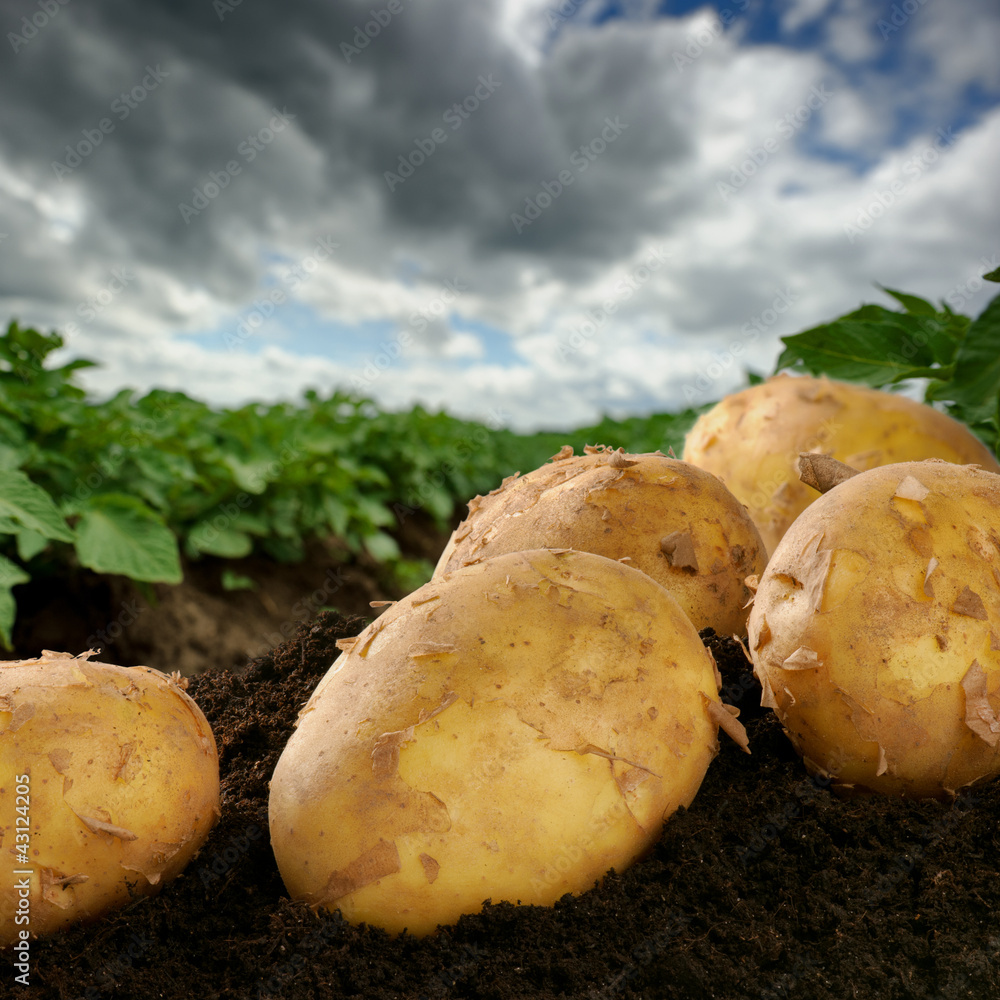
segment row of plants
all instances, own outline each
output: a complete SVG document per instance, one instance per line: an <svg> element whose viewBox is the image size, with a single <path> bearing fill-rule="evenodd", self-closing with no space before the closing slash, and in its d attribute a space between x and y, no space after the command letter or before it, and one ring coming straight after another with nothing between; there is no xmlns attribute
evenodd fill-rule
<svg viewBox="0 0 1000 1000"><path fill-rule="evenodd" d="M430 568L403 557L393 533L420 510L444 528L463 499L494 487L501 477L539 465L569 440L579 448L601 435L644 449L677 445L696 414L692 411L565 433L520 434L416 407L406 412L383 412L370 399L337 390L325 396L309 390L300 401L216 409L181 392L123 390L107 400L93 400L78 384L78 373L94 363L83 359L52 366L49 355L63 346L62 337L11 323L0 337L0 639L8 648L16 610L14 587L67 562L141 583L179 583L183 576L182 561L208 555L237 559L258 552L285 563L301 560L308 540L336 536L350 553L367 552L408 586L420 583ZM242 580L230 572L223 582L238 587Z"/></svg>
<svg viewBox="0 0 1000 1000"><path fill-rule="evenodd" d="M422 582L430 568L403 557L394 534L407 519L422 510L443 528L468 497L493 489L503 477L536 467L566 444L602 443L634 452L681 450L684 435L702 408L603 422L571 432L516 433L416 407L406 412L384 412L370 399L337 390L325 396L309 390L298 403L249 404L239 408L214 408L181 392L123 390L107 400L92 399L78 383L78 373L95 363L82 359L52 365L50 355L64 345L61 337L12 323L0 337L0 640L8 649L16 613L15 587L36 576L74 565L127 577L140 584L181 582L183 561L208 555L238 559L256 552L287 563L302 560L309 539L336 537L350 554L365 551L392 572L407 590ZM995 451L1000 441L1000 296L975 321L920 298L886 289L901 309L871 305L786 339L775 370L803 371L883 387L923 381L925 397L968 424ZM222 583L237 587L246 581L229 572Z"/></svg>

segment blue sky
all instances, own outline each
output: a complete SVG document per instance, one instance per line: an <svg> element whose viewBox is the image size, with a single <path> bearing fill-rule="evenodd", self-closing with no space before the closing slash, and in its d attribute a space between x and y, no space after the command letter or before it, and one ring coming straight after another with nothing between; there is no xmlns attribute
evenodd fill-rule
<svg viewBox="0 0 1000 1000"><path fill-rule="evenodd" d="M65 333L66 353L100 361L86 376L95 393L166 385L225 406L255 399L297 398L305 387L362 391L386 407L427 406L522 428L560 428L709 401L740 385L747 369L770 371L782 337L869 301L884 301L876 283L950 301L975 315L990 294L979 279L1000 254L1000 67L1000 9L969 0L873 3L862 0L696 3L515 0L428 0L400 5L300 0L281 6L100 2L46 16L35 2L13 0L0 16L7 42L0 63L0 256L0 293L6 315Z"/></svg>

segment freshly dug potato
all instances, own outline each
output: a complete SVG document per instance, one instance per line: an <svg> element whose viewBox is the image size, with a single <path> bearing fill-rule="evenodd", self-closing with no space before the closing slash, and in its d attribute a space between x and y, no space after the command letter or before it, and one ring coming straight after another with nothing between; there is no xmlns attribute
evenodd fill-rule
<svg viewBox="0 0 1000 1000"><path fill-rule="evenodd" d="M759 584L749 622L749 646L765 704L773 707L810 772L830 774L839 785L911 797L946 797L970 783L1000 775L1000 561L1000 476L976 467L933 461L889 465L860 473L820 496L793 524L774 553Z"/></svg>
<svg viewBox="0 0 1000 1000"><path fill-rule="evenodd" d="M152 894L178 874L200 848L219 815L219 769L215 739L201 710L173 679L148 667L127 668L91 661L86 657L45 651L40 658L0 663L0 841L5 859L0 894L0 945L12 945L26 929L33 936L50 934L75 922L93 919L126 903L135 895Z"/></svg>
<svg viewBox="0 0 1000 1000"><path fill-rule="evenodd" d="M669 590L699 630L709 625L720 635L745 634L750 592L743 582L748 575L761 573L766 563L766 552L750 515L716 477L695 466L657 453L627 454L602 447L589 447L578 457L568 445L551 462L523 476L512 477L487 496L472 499L467 519L456 529L438 562L435 577L481 559L509 552L542 547L580 549L615 559L628 557L632 566L650 575Z"/></svg>
<svg viewBox="0 0 1000 1000"><path fill-rule="evenodd" d="M1000 467L989 450L965 426L933 408L898 395L821 378L780 375L729 396L699 418L687 436L682 458L717 475L748 509L760 532L768 552L773 552L789 525L817 495L797 480L795 462L799 452L823 452L857 469L864 470L887 464L936 458L959 464L974 463L999 473Z"/></svg>
<svg viewBox="0 0 1000 1000"><path fill-rule="evenodd" d="M667 816L691 802L716 751L719 721L742 733L742 727L720 706L716 666L689 620L667 591L642 572L598 555L573 551L532 550L496 557L439 577L398 602L350 642L305 706L272 777L269 806L271 842L289 895L317 908L340 909L347 920L420 936L479 909L485 899L549 905L566 893L586 890L611 867L623 868L652 846Z"/></svg>

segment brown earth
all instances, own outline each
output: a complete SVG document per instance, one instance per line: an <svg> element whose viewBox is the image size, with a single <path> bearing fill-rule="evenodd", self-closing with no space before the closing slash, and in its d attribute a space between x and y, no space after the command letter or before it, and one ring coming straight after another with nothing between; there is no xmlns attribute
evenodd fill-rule
<svg viewBox="0 0 1000 1000"><path fill-rule="evenodd" d="M99 646L102 661L126 665L147 665L168 673L177 670L188 677L208 669L240 667L296 635L297 624L325 609L349 616L375 617L369 602L404 597L403 588L367 555L352 556L339 543L314 541L308 545L304 562L285 565L258 555L237 561L212 558L184 562L184 581L175 587L162 584L138 586L124 577L100 576L86 569L35 580L14 590L19 607L11 658L35 657L44 649L77 653ZM403 523L396 536L404 557L434 565L449 536L419 512ZM253 589L225 590L221 582L226 569L252 579Z"/></svg>
<svg viewBox="0 0 1000 1000"><path fill-rule="evenodd" d="M692 1000L797 997L806 1000L984 1000L1000 993L1000 782L967 791L951 804L870 798L842 801L806 774L771 712L759 708L759 692L738 642L703 633L721 667L726 700L741 707L754 754L747 756L725 739L691 808L672 817L651 854L623 873L611 872L590 891L545 908L497 902L422 940L346 924L337 913L316 916L287 898L266 836L268 780L302 705L337 654L336 639L356 634L361 624L324 611L293 638L240 670L207 670L192 679L189 690L211 722L221 752L222 819L191 866L155 898L143 898L101 921L31 945L31 997L73 1000L115 997L130 1000L247 1000L258 997L381 1000L558 998Z"/></svg>

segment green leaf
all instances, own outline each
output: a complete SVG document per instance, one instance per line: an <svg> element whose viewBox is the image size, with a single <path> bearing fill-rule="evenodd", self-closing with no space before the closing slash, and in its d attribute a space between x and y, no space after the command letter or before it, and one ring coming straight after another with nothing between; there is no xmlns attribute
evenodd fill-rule
<svg viewBox="0 0 1000 1000"><path fill-rule="evenodd" d="M363 541L366 549L378 562L390 562L400 557L400 551L397 543L391 536L383 532L376 532L364 537Z"/></svg>
<svg viewBox="0 0 1000 1000"><path fill-rule="evenodd" d="M8 442L0 441L0 469L15 469L22 465L28 456L29 452L25 447L13 447Z"/></svg>
<svg viewBox="0 0 1000 1000"><path fill-rule="evenodd" d="M292 539L275 537L264 538L261 544L266 553L279 562L288 564L300 562L304 559L305 553L301 540L297 538Z"/></svg>
<svg viewBox="0 0 1000 1000"><path fill-rule="evenodd" d="M452 515L455 506L454 499L450 492L442 487L433 487L430 491L426 491L422 498L424 508L439 521L444 522Z"/></svg>
<svg viewBox="0 0 1000 1000"><path fill-rule="evenodd" d="M894 312L880 306L868 305L834 321L782 339L785 346L775 369L797 368L847 381L861 382L873 387L885 386L913 376L915 370L950 364L952 360L961 327L961 317L950 317L940 314L930 317Z"/></svg>
<svg viewBox="0 0 1000 1000"><path fill-rule="evenodd" d="M935 316L937 311L931 303L923 299L913 295L901 292L879 285L884 292L894 298L905 308L907 312L914 315Z"/></svg>
<svg viewBox="0 0 1000 1000"><path fill-rule="evenodd" d="M216 527L209 521L201 521L193 526L187 536L186 545L191 555L206 554L229 558L243 558L252 552L252 538L244 532L227 525L221 528Z"/></svg>
<svg viewBox="0 0 1000 1000"><path fill-rule="evenodd" d="M970 424L984 423L1000 430L1000 324L1000 295L996 295L978 318L973 321L956 353L954 371L950 380L933 388L933 397L955 404L959 418Z"/></svg>
<svg viewBox="0 0 1000 1000"><path fill-rule="evenodd" d="M223 589L227 591L246 590L257 590L257 582L247 575L238 573L230 569L223 569L221 576L221 582Z"/></svg>
<svg viewBox="0 0 1000 1000"><path fill-rule="evenodd" d="M391 511L381 502L363 494L356 497L356 502L359 513L373 525L381 527L385 527L395 523L395 518Z"/></svg>
<svg viewBox="0 0 1000 1000"><path fill-rule="evenodd" d="M326 520L334 534L338 537L343 537L347 530L350 517L349 511L342 501L330 493L324 493L321 502Z"/></svg>
<svg viewBox="0 0 1000 1000"><path fill-rule="evenodd" d="M397 584L404 593L410 593L429 581L432 576L434 567L429 561L422 559L401 559L394 564L393 573Z"/></svg>
<svg viewBox="0 0 1000 1000"><path fill-rule="evenodd" d="M262 494L267 488L269 481L275 478L280 472L280 465L276 459L272 457L247 462L233 454L227 454L223 460L223 464L231 473L233 482L242 490L255 494Z"/></svg>
<svg viewBox="0 0 1000 1000"><path fill-rule="evenodd" d="M992 282L1000 282L1000 267L999 267L988 273L983 275L983 278Z"/></svg>
<svg viewBox="0 0 1000 1000"><path fill-rule="evenodd" d="M160 516L139 499L123 494L99 494L89 499L81 512L77 528L76 551L81 563L99 573L121 574L137 581L180 583L183 577L176 538Z"/></svg>
<svg viewBox="0 0 1000 1000"><path fill-rule="evenodd" d="M25 528L33 530L48 538L63 541L73 541L73 533L60 514L54 502L46 491L34 483L21 470L8 470L0 474L0 515L12 518Z"/></svg>
<svg viewBox="0 0 1000 1000"><path fill-rule="evenodd" d="M16 602L12 593L12 587L29 581L30 577L23 569L10 560L0 554L0 643L9 651L12 647L11 639L12 630L16 615Z"/></svg>
<svg viewBox="0 0 1000 1000"><path fill-rule="evenodd" d="M21 529L16 534L16 541L19 558L23 561L27 562L47 547L49 540L43 535L30 529Z"/></svg>

